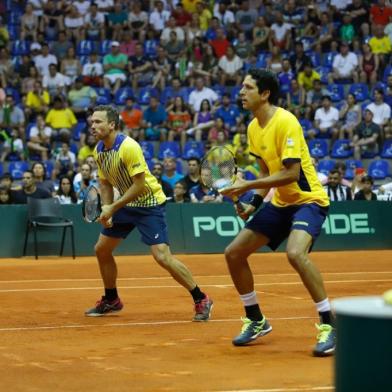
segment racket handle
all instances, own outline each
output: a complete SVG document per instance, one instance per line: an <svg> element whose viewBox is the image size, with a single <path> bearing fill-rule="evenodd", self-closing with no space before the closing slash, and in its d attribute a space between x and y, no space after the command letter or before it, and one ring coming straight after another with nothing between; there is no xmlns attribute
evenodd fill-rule
<svg viewBox="0 0 392 392"><path fill-rule="evenodd" d="M239 197L233 197L233 201L236 205L237 206L237 210L241 213L244 212L244 207L243 205L238 198Z"/></svg>

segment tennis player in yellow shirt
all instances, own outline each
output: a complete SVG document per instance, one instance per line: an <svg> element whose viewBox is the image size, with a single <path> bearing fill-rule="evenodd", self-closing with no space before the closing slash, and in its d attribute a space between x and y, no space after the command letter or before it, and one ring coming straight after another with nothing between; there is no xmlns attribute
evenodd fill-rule
<svg viewBox="0 0 392 392"><path fill-rule="evenodd" d="M318 340L313 352L315 356L327 356L333 354L335 347L335 333L330 305L320 272L309 258L308 254L320 232L328 211L329 201L312 164L301 126L295 116L282 108L275 106L279 96L279 83L274 73L260 69L251 69L244 80L240 95L244 108L250 110L254 117L248 127L250 153L256 157L261 171L260 177L251 181L238 179L233 186L222 191L224 195L231 197L238 196L251 189L255 190L255 195L243 212L236 211L244 220L253 215L244 228L225 250L225 256L232 279L245 308L246 317L242 319L244 324L240 334L232 340L235 346L245 345L271 331L272 327L262 313L254 289L253 276L247 260L248 256L261 247L267 245L274 251L287 237L287 257L290 263L298 273L312 298L319 313ZM272 200L259 210L264 197L273 186L275 190Z"/></svg>
<svg viewBox="0 0 392 392"><path fill-rule="evenodd" d="M119 311L123 308L123 304L118 295L116 283L117 277L117 267L112 253L122 240L136 227L140 233L142 241L150 247L153 256L157 263L167 270L175 280L190 292L195 304L195 313L193 321L205 321L209 319L213 303L209 297L199 289L187 267L178 260L171 254L169 244L165 210L166 198L158 181L150 172L146 163L141 147L134 139L117 132L119 125L119 112L111 106L97 106L94 111L91 120L91 131L98 141L94 154L98 169L99 184L102 203L102 212L99 219L103 227L97 243L95 249L104 285L105 293L95 306L85 312L86 316L100 316ZM118 190L120 197L114 201L113 187Z"/></svg>

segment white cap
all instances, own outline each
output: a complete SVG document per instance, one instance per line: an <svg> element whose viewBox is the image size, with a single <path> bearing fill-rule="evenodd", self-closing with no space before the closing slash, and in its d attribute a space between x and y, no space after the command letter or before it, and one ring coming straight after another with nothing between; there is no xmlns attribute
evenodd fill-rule
<svg viewBox="0 0 392 392"><path fill-rule="evenodd" d="M119 47L120 45L121 44L117 41L112 41L111 44L112 47Z"/></svg>
<svg viewBox="0 0 392 392"><path fill-rule="evenodd" d="M31 44L30 49L31 50L41 50L42 48L42 47L39 43L35 42Z"/></svg>

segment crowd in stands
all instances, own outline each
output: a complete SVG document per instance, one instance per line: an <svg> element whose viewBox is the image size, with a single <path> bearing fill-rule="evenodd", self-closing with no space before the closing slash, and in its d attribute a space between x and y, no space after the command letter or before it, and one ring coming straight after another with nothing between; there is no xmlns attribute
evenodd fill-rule
<svg viewBox="0 0 392 392"><path fill-rule="evenodd" d="M238 95L245 72L252 67L268 68L276 73L282 87L278 104L295 114L303 127L311 155L318 160L317 166L331 200L360 199L392 200L392 190L390 186L392 150L392 5L386 0L163 0L141 2L137 0L6 0L0 4L0 204L25 203L27 197L57 197L63 203L79 203L88 185L97 181L96 167L92 154L97 140L89 132L89 121L93 107L100 104L115 104L121 112L122 131L140 142L151 171L158 178L170 200L176 202L222 202L223 197L203 187L199 174L199 163L206 150L215 145L227 145L236 156L242 176L253 179L258 173L255 160L249 153L246 132L250 114L242 108Z"/></svg>

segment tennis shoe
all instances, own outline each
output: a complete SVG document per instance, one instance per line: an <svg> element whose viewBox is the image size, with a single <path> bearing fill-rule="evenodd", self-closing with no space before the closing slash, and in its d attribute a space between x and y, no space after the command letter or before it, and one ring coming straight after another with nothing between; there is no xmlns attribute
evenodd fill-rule
<svg viewBox="0 0 392 392"><path fill-rule="evenodd" d="M206 294L205 298L195 303L195 314L193 320L197 322L208 321L210 317L213 306L213 301Z"/></svg>
<svg viewBox="0 0 392 392"><path fill-rule="evenodd" d="M112 301L108 301L104 296L101 299L96 302L95 307L89 309L85 312L85 316L94 317L98 317L106 315L110 313L114 313L119 312L123 308L123 304L120 299L121 298L118 298Z"/></svg>
<svg viewBox="0 0 392 392"><path fill-rule="evenodd" d="M313 351L314 356L321 357L329 356L333 355L335 351L336 339L336 334L335 330L331 325L327 324L316 324L316 328L318 329L317 343Z"/></svg>
<svg viewBox="0 0 392 392"><path fill-rule="evenodd" d="M263 336L267 334L272 331L272 328L264 316L262 320L255 321L249 319L245 317L241 318L243 325L240 334L232 340L233 345L238 346L242 346L247 344L253 341L259 337Z"/></svg>

